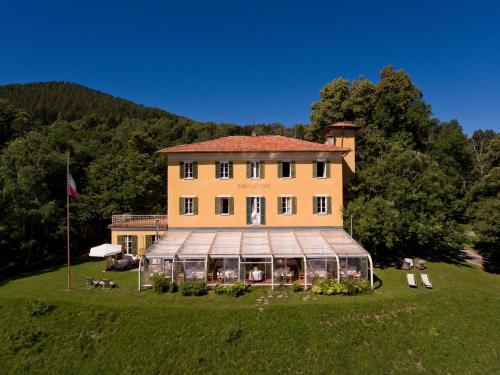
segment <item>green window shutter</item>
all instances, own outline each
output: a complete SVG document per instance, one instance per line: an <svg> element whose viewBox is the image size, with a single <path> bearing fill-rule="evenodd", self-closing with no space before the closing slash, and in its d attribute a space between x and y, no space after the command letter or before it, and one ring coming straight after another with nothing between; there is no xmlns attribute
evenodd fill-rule
<svg viewBox="0 0 500 375"><path fill-rule="evenodd" d="M179 162L179 175L180 179L183 179L184 177L184 162L180 161L182 162Z"/></svg>
<svg viewBox="0 0 500 375"><path fill-rule="evenodd" d="M331 173L330 169L331 167L330 165L330 161L326 161L325 163L326 173L326 177L329 178L331 177Z"/></svg>
<svg viewBox="0 0 500 375"><path fill-rule="evenodd" d="M193 178L196 179L198 178L198 164L197 162L193 162Z"/></svg>
<svg viewBox="0 0 500 375"><path fill-rule="evenodd" d="M317 214L318 212L318 201L317 197L314 196L313 199L313 214Z"/></svg>
<svg viewBox="0 0 500 375"><path fill-rule="evenodd" d="M118 235L117 238L117 243L118 245L122 245L122 249L123 248L124 238L126 236L122 235Z"/></svg>
<svg viewBox="0 0 500 375"><path fill-rule="evenodd" d="M261 199L261 224L264 225L266 224L266 214L265 216L266 207L265 203L266 199L263 197Z"/></svg>
<svg viewBox="0 0 500 375"><path fill-rule="evenodd" d="M148 249L152 244L152 237L154 236L150 235L146 235L145 239L146 245L146 249Z"/></svg>
<svg viewBox="0 0 500 375"><path fill-rule="evenodd" d="M197 215L198 213L198 197L194 197L193 200L193 215Z"/></svg>
<svg viewBox="0 0 500 375"><path fill-rule="evenodd" d="M291 178L295 178L296 176L296 165L295 161L291 161L290 163L291 173Z"/></svg>
<svg viewBox="0 0 500 375"><path fill-rule="evenodd" d="M292 214L294 214L294 216L297 212L297 199L296 197L292 197Z"/></svg>
<svg viewBox="0 0 500 375"><path fill-rule="evenodd" d="M252 166L251 162L247 161L246 164L246 176L247 178L251 178L251 170Z"/></svg>
<svg viewBox="0 0 500 375"><path fill-rule="evenodd" d="M278 161L278 178L282 178L283 176L283 169L282 162L280 161Z"/></svg>
<svg viewBox="0 0 500 375"><path fill-rule="evenodd" d="M327 199L327 213L330 214L332 213L332 201L330 196L328 196Z"/></svg>
<svg viewBox="0 0 500 375"><path fill-rule="evenodd" d="M137 235L133 235L132 237L131 235L131 252L134 256L135 255L137 254L138 246L138 239Z"/></svg>
<svg viewBox="0 0 500 375"><path fill-rule="evenodd" d="M220 162L216 161L215 164L215 178L220 178Z"/></svg>
<svg viewBox="0 0 500 375"><path fill-rule="evenodd" d="M179 200L179 215L183 215L184 213L184 198L180 197Z"/></svg>
<svg viewBox="0 0 500 375"><path fill-rule="evenodd" d="M234 162L230 161L228 163L229 174L229 178L233 178L233 163Z"/></svg>
<svg viewBox="0 0 500 375"><path fill-rule="evenodd" d="M264 178L265 176L265 166L264 161L260 161L259 164L259 166L260 178Z"/></svg>
<svg viewBox="0 0 500 375"><path fill-rule="evenodd" d="M215 197L215 214L218 215L221 213L221 201L220 197Z"/></svg>
<svg viewBox="0 0 500 375"><path fill-rule="evenodd" d="M317 178L317 168L318 164L317 161L313 161L313 178Z"/></svg>
<svg viewBox="0 0 500 375"><path fill-rule="evenodd" d="M277 197L277 211L278 215L279 215L283 214L282 207L282 197Z"/></svg>
<svg viewBox="0 0 500 375"><path fill-rule="evenodd" d="M231 197L228 199L229 203L229 213L230 215L234 215L234 199L235 198Z"/></svg>
<svg viewBox="0 0 500 375"><path fill-rule="evenodd" d="M251 224L251 199L252 198L248 197L246 199L246 217L247 225Z"/></svg>

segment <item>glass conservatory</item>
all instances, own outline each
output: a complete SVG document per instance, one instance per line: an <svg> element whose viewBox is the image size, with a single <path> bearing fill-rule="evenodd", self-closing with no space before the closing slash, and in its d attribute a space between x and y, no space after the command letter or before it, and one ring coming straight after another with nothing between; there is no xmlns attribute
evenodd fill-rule
<svg viewBox="0 0 500 375"><path fill-rule="evenodd" d="M171 230L148 248L140 261L139 274L139 291L151 287L152 274L160 274L179 283L201 280L211 284L232 284L240 279L248 284L274 286L298 283L306 288L319 280L327 278L339 281L345 279L357 281L366 279L373 288L373 265L369 253L364 249L343 230L339 229L319 230L278 230L256 229L243 231L239 230L227 230L221 231L199 230L194 231Z"/></svg>

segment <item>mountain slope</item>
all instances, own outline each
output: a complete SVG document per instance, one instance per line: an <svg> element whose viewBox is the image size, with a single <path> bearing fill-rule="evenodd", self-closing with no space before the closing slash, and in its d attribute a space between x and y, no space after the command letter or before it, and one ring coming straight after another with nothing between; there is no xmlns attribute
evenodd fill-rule
<svg viewBox="0 0 500 375"><path fill-rule="evenodd" d="M178 119L182 117L154 108L150 108L88 88L79 84L64 82L40 82L42 83L14 84L0 86L0 98L6 99L13 105L30 113L35 121L44 124L48 124L59 118L70 121L94 114L104 116L112 116L118 118L134 118L145 119L162 117L163 118Z"/></svg>

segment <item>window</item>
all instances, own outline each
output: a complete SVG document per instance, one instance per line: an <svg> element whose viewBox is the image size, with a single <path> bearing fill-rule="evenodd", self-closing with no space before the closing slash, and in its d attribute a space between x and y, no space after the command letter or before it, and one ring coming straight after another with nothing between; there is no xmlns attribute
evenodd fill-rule
<svg viewBox="0 0 500 375"><path fill-rule="evenodd" d="M314 197L313 198L313 213L316 214L331 214L332 210L331 209L331 197L327 196L316 196Z"/></svg>
<svg viewBox="0 0 500 375"><path fill-rule="evenodd" d="M159 239L159 236L155 235L146 235L145 239L146 243L146 249L148 248Z"/></svg>
<svg viewBox="0 0 500 375"><path fill-rule="evenodd" d="M317 178L326 178L326 162L322 161L318 161L316 164L317 172Z"/></svg>
<svg viewBox="0 0 500 375"><path fill-rule="evenodd" d="M260 163L258 162L251 162L251 173L250 178L252 178L256 179L260 178Z"/></svg>
<svg viewBox="0 0 500 375"><path fill-rule="evenodd" d="M247 224L252 225L265 225L265 197L247 197L246 202L247 200Z"/></svg>
<svg viewBox="0 0 500 375"><path fill-rule="evenodd" d="M227 162L221 162L220 165L220 178L229 178L229 163Z"/></svg>
<svg viewBox="0 0 500 375"><path fill-rule="evenodd" d="M317 197L318 203L318 213L325 214L327 213L327 210L326 197Z"/></svg>
<svg viewBox="0 0 500 375"><path fill-rule="evenodd" d="M281 210L282 214L291 214L292 212L292 198L290 197L281 197Z"/></svg>
<svg viewBox="0 0 500 375"><path fill-rule="evenodd" d="M197 179L198 171L198 164L197 162L189 161L182 161L179 164L180 179Z"/></svg>
<svg viewBox="0 0 500 375"><path fill-rule="evenodd" d="M123 245L125 254L133 254L135 255L137 251L137 236L128 235L124 235L126 236L123 236Z"/></svg>
<svg viewBox="0 0 500 375"><path fill-rule="evenodd" d="M221 198L221 214L229 214L229 198L223 197L225 198Z"/></svg>
<svg viewBox="0 0 500 375"><path fill-rule="evenodd" d="M233 164L231 161L223 162L217 161L215 164L215 175L217 179L226 179L233 178Z"/></svg>
<svg viewBox="0 0 500 375"><path fill-rule="evenodd" d="M215 200L215 214L218 215L230 215L234 214L234 201L233 197L216 197Z"/></svg>
<svg viewBox="0 0 500 375"><path fill-rule="evenodd" d="M289 162L283 162L281 163L282 167L282 176L280 177L287 178L291 178L291 163Z"/></svg>
<svg viewBox="0 0 500 375"><path fill-rule="evenodd" d="M187 215L192 215L194 211L193 212L194 201L193 203L194 199L192 198L184 198L184 214Z"/></svg>

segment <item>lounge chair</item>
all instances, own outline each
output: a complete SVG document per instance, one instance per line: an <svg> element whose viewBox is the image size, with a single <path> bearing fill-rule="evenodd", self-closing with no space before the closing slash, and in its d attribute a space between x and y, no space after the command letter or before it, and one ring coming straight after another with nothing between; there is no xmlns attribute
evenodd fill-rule
<svg viewBox="0 0 500 375"><path fill-rule="evenodd" d="M92 277L86 277L86 288L91 289L99 285L98 281L97 281Z"/></svg>
<svg viewBox="0 0 500 375"><path fill-rule="evenodd" d="M433 288L432 284L427 274L421 274L421 278L423 283L424 283L425 287L431 289Z"/></svg>
<svg viewBox="0 0 500 375"><path fill-rule="evenodd" d="M409 273L405 276L407 276L407 280L408 286L412 288L416 288L418 287L416 279L414 274L410 273Z"/></svg>
<svg viewBox="0 0 500 375"><path fill-rule="evenodd" d="M112 289L112 288L117 286L117 284L112 281L108 279L104 279L100 281L103 289Z"/></svg>
<svg viewBox="0 0 500 375"><path fill-rule="evenodd" d="M422 270L425 269L426 265L425 267L425 261L423 260L419 260L416 265L415 268L420 269L418 270Z"/></svg>

